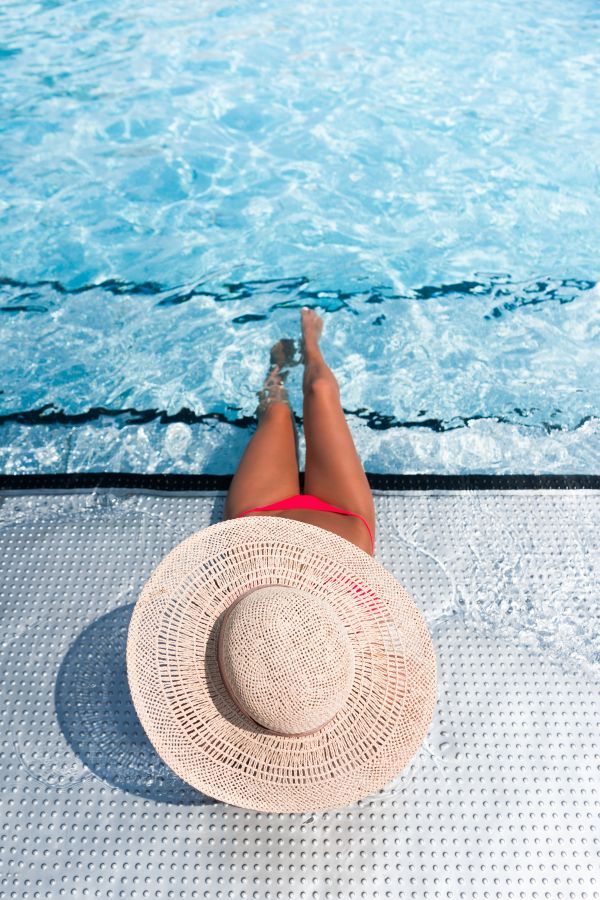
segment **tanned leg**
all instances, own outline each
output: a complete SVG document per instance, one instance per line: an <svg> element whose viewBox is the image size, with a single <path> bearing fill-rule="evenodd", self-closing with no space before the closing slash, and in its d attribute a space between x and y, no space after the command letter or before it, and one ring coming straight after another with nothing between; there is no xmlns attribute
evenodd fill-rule
<svg viewBox="0 0 600 900"><path fill-rule="evenodd" d="M272 366L262 391L257 411L258 425L244 452L230 486L225 503L224 518L229 519L250 508L269 504L300 492L297 456L297 437L292 411L287 401L287 395L283 383L287 372L282 371L281 346L282 342L278 342L271 350ZM272 361L279 358L279 364Z"/></svg>
<svg viewBox="0 0 600 900"><path fill-rule="evenodd" d="M375 535L375 513L372 493L341 406L339 386L333 373L324 360L319 344L323 323L319 315L312 309L303 309L301 314L303 337L303 351L305 367L303 384L304 394L303 412L306 447L306 455L304 488L306 493L313 494L332 504L364 516ZM357 534L362 534L361 545L371 554L371 548L369 538L363 523L357 519Z"/></svg>

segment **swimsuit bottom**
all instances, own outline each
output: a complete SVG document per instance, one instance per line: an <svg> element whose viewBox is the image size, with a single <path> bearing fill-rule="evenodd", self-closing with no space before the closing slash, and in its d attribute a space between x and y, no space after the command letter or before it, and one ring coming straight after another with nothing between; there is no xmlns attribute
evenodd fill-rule
<svg viewBox="0 0 600 900"><path fill-rule="evenodd" d="M330 512L359 518L364 524L368 531L371 541L372 547L374 553L374 539L370 528L365 518L359 514L333 506L314 495L308 494L297 494L271 504L265 506L257 507L239 513L237 517L248 515L257 512L263 512L275 510L309 509Z"/></svg>

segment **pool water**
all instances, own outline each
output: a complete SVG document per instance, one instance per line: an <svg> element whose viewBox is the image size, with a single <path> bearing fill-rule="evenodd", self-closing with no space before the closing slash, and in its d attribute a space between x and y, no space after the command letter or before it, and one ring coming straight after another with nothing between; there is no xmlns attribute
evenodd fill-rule
<svg viewBox="0 0 600 900"><path fill-rule="evenodd" d="M471 1L349 4L337 0L283 4L268 2L55 2L5 2L0 11L0 320L3 374L0 413L0 463L5 471L232 471L254 425L254 411L271 344L280 336L298 336L299 307L313 305L325 316L323 348L340 381L344 408L367 470L378 472L598 472L600 306L597 260L600 232L598 92L600 12L594 0L475 3ZM290 373L290 396L301 417L300 368Z"/></svg>

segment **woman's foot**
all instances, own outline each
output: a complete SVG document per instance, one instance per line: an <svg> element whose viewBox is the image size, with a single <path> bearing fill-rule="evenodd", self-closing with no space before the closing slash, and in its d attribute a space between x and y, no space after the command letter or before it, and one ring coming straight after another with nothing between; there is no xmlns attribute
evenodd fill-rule
<svg viewBox="0 0 600 900"><path fill-rule="evenodd" d="M271 367L279 366L280 369L290 368L299 364L300 360L296 358L296 345L294 339L282 338L275 343L271 349L270 356Z"/></svg>
<svg viewBox="0 0 600 900"><path fill-rule="evenodd" d="M259 402L257 409L257 417L259 422L268 407L274 403L289 403L288 393L284 383L287 377L289 367L297 365L299 361L295 357L295 342L291 339L283 338L276 342L270 350L270 369L262 388L258 393Z"/></svg>
<svg viewBox="0 0 600 900"><path fill-rule="evenodd" d="M304 364L303 389L306 401L307 395L317 383L331 389L335 395L339 397L339 388L335 377L323 358L319 343L323 327L323 319L316 311L305 307L301 312L301 321L303 337L302 346L302 355Z"/></svg>
<svg viewBox="0 0 600 900"><path fill-rule="evenodd" d="M301 311L302 343L302 356L305 363L310 356L316 352L319 352L319 341L323 328L323 320L315 310L305 307Z"/></svg>

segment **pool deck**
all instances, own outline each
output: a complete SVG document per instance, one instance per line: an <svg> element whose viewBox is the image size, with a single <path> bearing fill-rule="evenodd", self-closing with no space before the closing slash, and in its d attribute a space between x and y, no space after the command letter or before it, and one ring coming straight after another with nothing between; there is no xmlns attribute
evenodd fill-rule
<svg viewBox="0 0 600 900"><path fill-rule="evenodd" d="M439 700L428 739L406 771L384 791L350 808L310 815L260 814L224 805L192 790L163 764L144 735L128 694L124 650L129 617L142 585L161 558L187 535L221 519L224 491L166 493L118 488L4 493L0 500L0 578L2 629L2 719L0 896L11 898L258 898L268 900L479 898L600 898L600 639L600 490L427 490L375 491L377 518L376 558L406 585L428 621L439 661Z"/></svg>

